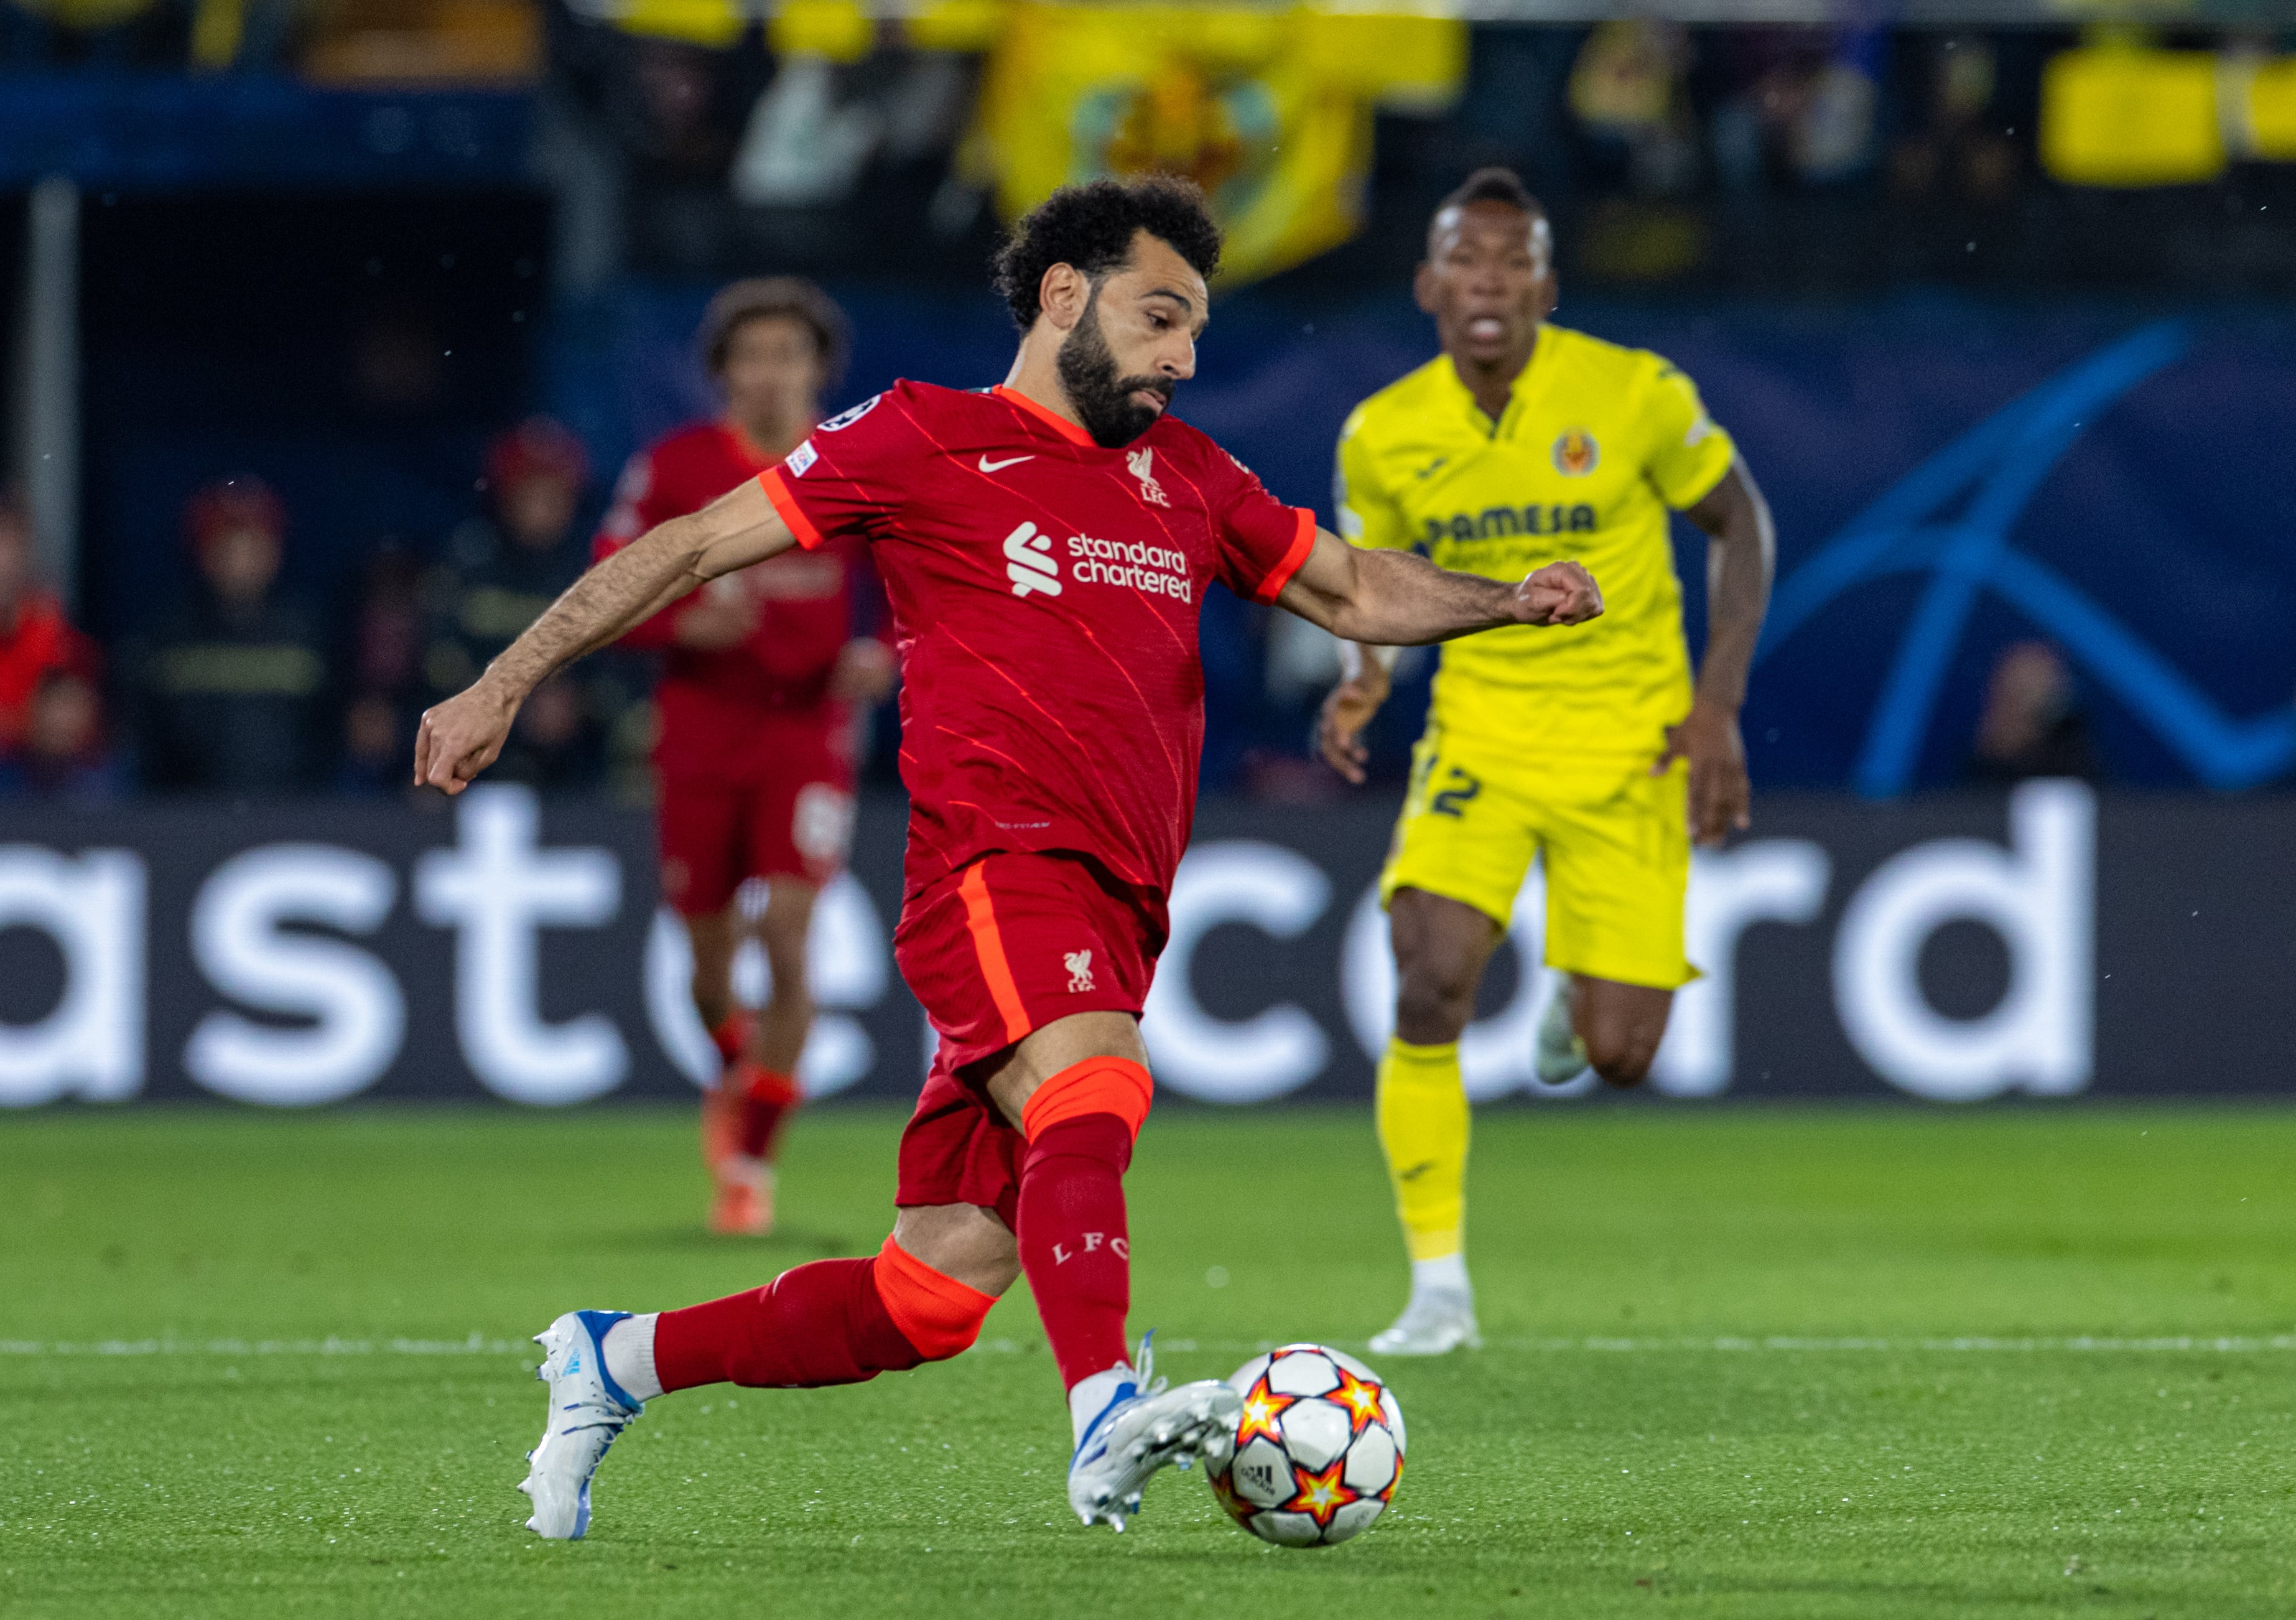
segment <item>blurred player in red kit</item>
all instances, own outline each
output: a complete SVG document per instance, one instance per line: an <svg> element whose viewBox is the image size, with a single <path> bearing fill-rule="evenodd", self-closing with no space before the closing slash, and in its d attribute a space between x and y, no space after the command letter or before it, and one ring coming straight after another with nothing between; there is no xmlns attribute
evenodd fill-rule
<svg viewBox="0 0 2296 1620"><path fill-rule="evenodd" d="M892 686L894 656L882 640L854 632L856 596L874 595L863 547L850 541L784 555L726 575L631 629L622 645L663 653L654 752L663 892L685 925L693 954L693 1001L722 1060L720 1077L703 1097L702 1154L718 1188L709 1223L718 1232L762 1234L773 1224L773 1161L782 1122L800 1097L796 1073L813 1016L805 950L815 899L845 860L852 826L854 777L865 711ZM810 433L846 357L847 325L840 308L808 282L780 278L733 283L714 298L701 324L701 352L726 403L723 417L681 429L631 459L594 549L600 561L662 522L693 513L777 463ZM771 996L754 1016L733 1002L732 966L738 946L754 930L771 972ZM735 896L749 879L763 880L768 896L762 916L747 915Z"/></svg>
<svg viewBox="0 0 2296 1620"><path fill-rule="evenodd" d="M937 1058L899 1147L894 1230L873 1257L817 1261L732 1297L660 1313L570 1311L542 1334L551 1418L524 1483L537 1534L569 1539L585 1533L597 1463L648 1398L712 1382L789 1388L849 1383L961 1353L996 1299L1025 1271L1066 1392L1074 1443L1066 1495L1081 1520L1123 1525L1152 1474L1224 1440L1242 1405L1223 1382L1157 1383L1146 1344L1128 1354L1130 1242L1121 1180L1152 1095L1138 1018L1168 928L1167 897L1192 824L1203 723L1198 608L1214 580L1367 645L1423 644L1504 624L1575 625L1602 611L1595 583L1575 562L1554 562L1516 585L1444 572L1409 552L1357 550L1273 498L1247 469L1165 408L1193 368L1220 238L1193 186L1154 178L1064 187L1021 223L998 259L998 282L1022 335L1005 383L970 393L906 382L819 427L780 464L694 515L654 530L583 579L471 688L424 716L415 778L455 793L493 760L523 697L551 670L704 582L767 557L857 536L870 546L891 601L903 667L903 775L913 802L897 962L941 1038Z"/></svg>

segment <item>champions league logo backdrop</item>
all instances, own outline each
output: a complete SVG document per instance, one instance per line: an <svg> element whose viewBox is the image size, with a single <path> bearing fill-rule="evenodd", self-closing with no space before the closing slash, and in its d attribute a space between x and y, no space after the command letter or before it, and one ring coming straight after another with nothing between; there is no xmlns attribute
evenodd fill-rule
<svg viewBox="0 0 2296 1620"><path fill-rule="evenodd" d="M2247 719L2230 714L2143 637L2136 626L2012 539L2013 529L2079 435L2126 393L2186 355L2192 337L2185 323L2162 320L2100 350L2005 406L1914 469L1781 580L1764 633L1764 659L1829 607L1842 612L1860 586L1904 575L1922 580L1921 595L1905 625L1851 773L1854 787L1870 797L1896 797L1914 784L1923 740L1962 637L1982 598L1992 596L2065 648L2087 676L2145 725L2196 780L2216 789L2240 789L2286 776L2296 764L2296 710L2284 692L2277 706ZM2147 620L2155 616L2140 579L2124 581L2129 605ZM2259 396L2248 403L2267 411L2276 432L2288 427L2286 403ZM2162 544L2155 561L2164 571L2187 565L2186 555Z"/></svg>

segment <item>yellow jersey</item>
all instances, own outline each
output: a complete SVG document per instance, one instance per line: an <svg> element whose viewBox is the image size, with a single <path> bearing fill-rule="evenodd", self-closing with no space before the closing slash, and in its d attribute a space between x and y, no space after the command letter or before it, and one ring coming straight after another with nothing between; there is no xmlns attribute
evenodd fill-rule
<svg viewBox="0 0 2296 1620"><path fill-rule="evenodd" d="M1553 560L1577 559L1592 572L1606 599L1603 616L1571 629L1506 627L1447 644L1435 682L1431 729L1519 761L1529 777L1595 790L1663 751L1665 728L1687 714L1693 690L1669 537L1669 510L1695 504L1719 482L1735 455L1733 440L1709 419L1691 380L1659 356L1546 325L1496 424L1482 411L1447 356L1440 356L1362 402L1345 421L1339 443L1335 502L1341 535L1362 547L1422 550L1444 568L1511 581Z"/></svg>

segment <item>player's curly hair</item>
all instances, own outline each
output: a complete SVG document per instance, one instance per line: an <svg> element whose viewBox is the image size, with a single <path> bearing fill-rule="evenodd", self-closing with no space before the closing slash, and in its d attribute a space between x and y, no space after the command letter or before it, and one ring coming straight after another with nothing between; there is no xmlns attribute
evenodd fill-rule
<svg viewBox="0 0 2296 1620"><path fill-rule="evenodd" d="M1209 281L1218 268L1222 234L1209 214L1201 190L1189 182L1165 175L1129 180L1102 179L1059 189L1020 221L994 261L995 283L1023 333L1031 327L1041 310L1039 291L1044 275L1053 265L1067 263L1095 282L1127 266L1135 233L1143 230L1168 244Z"/></svg>

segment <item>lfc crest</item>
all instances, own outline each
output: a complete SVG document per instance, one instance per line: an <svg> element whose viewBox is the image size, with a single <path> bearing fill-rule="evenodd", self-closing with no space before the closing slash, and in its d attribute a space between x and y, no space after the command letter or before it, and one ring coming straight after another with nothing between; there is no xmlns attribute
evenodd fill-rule
<svg viewBox="0 0 2296 1620"><path fill-rule="evenodd" d="M1128 469L1140 483L1142 498L1148 503L1168 507L1168 502L1152 471L1152 448L1143 448L1128 452L1127 458Z"/></svg>

